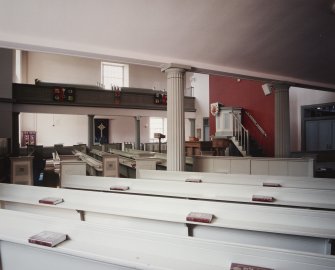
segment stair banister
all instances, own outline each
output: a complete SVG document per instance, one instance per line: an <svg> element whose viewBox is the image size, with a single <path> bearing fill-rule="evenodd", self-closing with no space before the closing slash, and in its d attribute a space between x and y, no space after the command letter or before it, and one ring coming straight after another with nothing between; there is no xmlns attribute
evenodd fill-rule
<svg viewBox="0 0 335 270"><path fill-rule="evenodd" d="M242 147L246 152L248 155L249 151L249 133L247 129L243 126L241 122L238 118L235 113L232 113L233 119L233 134L239 143L241 143Z"/></svg>
<svg viewBox="0 0 335 270"><path fill-rule="evenodd" d="M254 124L262 134L263 136L267 137L267 134L264 130L255 119L248 111L245 111L246 114L249 118Z"/></svg>

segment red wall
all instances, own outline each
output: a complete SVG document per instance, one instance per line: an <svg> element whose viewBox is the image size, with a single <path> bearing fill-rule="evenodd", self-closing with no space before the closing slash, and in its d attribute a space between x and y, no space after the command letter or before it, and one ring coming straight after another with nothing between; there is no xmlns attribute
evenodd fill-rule
<svg viewBox="0 0 335 270"><path fill-rule="evenodd" d="M265 82L260 81L246 80L242 79L239 81L235 78L210 75L209 80L209 99L210 103L219 102L228 107L240 107L249 112L264 130L267 134L267 137L262 136L260 132L256 129L254 125L244 113L242 115L242 124L248 129L251 136L256 139L266 156L274 156L274 129L275 125L274 104L274 93L265 96L261 85ZM210 135L215 135L215 119L210 113Z"/></svg>

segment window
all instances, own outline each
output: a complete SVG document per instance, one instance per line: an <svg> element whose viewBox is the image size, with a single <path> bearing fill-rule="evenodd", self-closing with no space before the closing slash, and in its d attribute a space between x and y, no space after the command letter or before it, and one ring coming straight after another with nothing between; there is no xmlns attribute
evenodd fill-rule
<svg viewBox="0 0 335 270"><path fill-rule="evenodd" d="M101 65L101 83L104 85L105 89L111 89L113 85L114 86L123 87L128 87L129 85L129 69L128 65L113 63L106 62L102 62Z"/></svg>
<svg viewBox="0 0 335 270"><path fill-rule="evenodd" d="M151 142L157 142L158 138L154 138L154 133L160 133L166 135L166 138L161 141L166 141L167 139L167 118L157 117L150 117L150 139Z"/></svg>

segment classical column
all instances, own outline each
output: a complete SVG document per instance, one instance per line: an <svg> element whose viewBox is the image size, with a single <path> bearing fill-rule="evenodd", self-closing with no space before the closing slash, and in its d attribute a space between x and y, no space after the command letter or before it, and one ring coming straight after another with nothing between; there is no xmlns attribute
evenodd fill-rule
<svg viewBox="0 0 335 270"><path fill-rule="evenodd" d="M290 133L289 100L289 85L275 85L275 144L275 157L290 157Z"/></svg>
<svg viewBox="0 0 335 270"><path fill-rule="evenodd" d="M94 137L94 122L93 124L94 120L94 115L88 115L88 148L91 149L92 149Z"/></svg>
<svg viewBox="0 0 335 270"><path fill-rule="evenodd" d="M12 115L12 152L14 156L18 156L20 151L19 138L19 114L21 113L17 112L13 112Z"/></svg>
<svg viewBox="0 0 335 270"><path fill-rule="evenodd" d="M184 128L185 124L184 107L184 74L186 70L190 69L190 67L180 65L170 64L163 67L162 71L166 72L167 76L167 170L174 171L183 171L185 164L185 133Z"/></svg>
<svg viewBox="0 0 335 270"><path fill-rule="evenodd" d="M140 116L136 116L135 119L135 149L140 150Z"/></svg>
<svg viewBox="0 0 335 270"><path fill-rule="evenodd" d="M191 137L195 137L196 136L195 133L195 118L189 118L190 124L190 135Z"/></svg>

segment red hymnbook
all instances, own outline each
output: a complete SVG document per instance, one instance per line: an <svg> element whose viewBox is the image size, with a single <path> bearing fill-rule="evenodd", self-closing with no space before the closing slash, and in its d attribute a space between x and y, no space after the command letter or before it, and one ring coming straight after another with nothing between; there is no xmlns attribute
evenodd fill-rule
<svg viewBox="0 0 335 270"><path fill-rule="evenodd" d="M51 247L53 247L66 240L67 239L67 235L62 233L47 231L42 231L42 232L32 236L28 239L28 242L34 244L46 246Z"/></svg>
<svg viewBox="0 0 335 270"><path fill-rule="evenodd" d="M49 204L54 205L64 202L64 199L63 198L49 197L45 197L47 198L43 198L39 200L39 203L45 204Z"/></svg>
<svg viewBox="0 0 335 270"><path fill-rule="evenodd" d="M234 263L232 263L230 269L231 270L275 270L271 268L267 268L255 266L242 264Z"/></svg>
<svg viewBox="0 0 335 270"><path fill-rule="evenodd" d="M254 195L253 194L252 201L265 202L274 202L274 198L270 196Z"/></svg>
<svg viewBox="0 0 335 270"><path fill-rule="evenodd" d="M265 187L281 187L281 184L275 183L264 182L263 185Z"/></svg>
<svg viewBox="0 0 335 270"><path fill-rule="evenodd" d="M187 221L197 222L206 223L211 223L211 222L213 218L213 214L203 213L196 212L192 212L188 214L186 218Z"/></svg>
<svg viewBox="0 0 335 270"><path fill-rule="evenodd" d="M202 182L202 180L197 178L189 178L185 180L185 182L200 183Z"/></svg>
<svg viewBox="0 0 335 270"><path fill-rule="evenodd" d="M111 190L124 191L129 190L129 186L124 186L119 185L115 186L111 186L110 189Z"/></svg>

